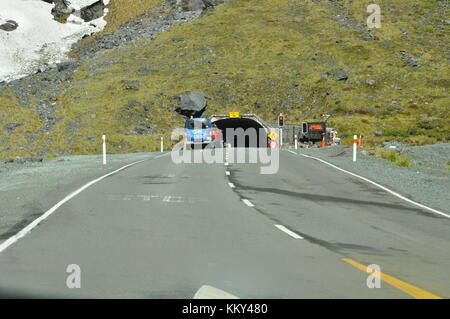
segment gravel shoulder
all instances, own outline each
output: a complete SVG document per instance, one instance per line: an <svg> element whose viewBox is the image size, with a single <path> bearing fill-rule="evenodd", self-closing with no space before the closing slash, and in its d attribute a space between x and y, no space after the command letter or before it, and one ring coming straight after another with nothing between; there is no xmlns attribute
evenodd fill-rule
<svg viewBox="0 0 450 319"><path fill-rule="evenodd" d="M73 191L90 181L106 174L132 162L155 157L161 153L133 153L127 154L108 155L108 165L102 165L102 157L97 155L93 156L68 156L51 159L46 159L41 162L9 163L0 163L0 242L13 235Z"/></svg>
<svg viewBox="0 0 450 319"><path fill-rule="evenodd" d="M339 167L370 179L403 195L415 201L446 213L450 213L450 174L448 169L439 165L432 165L432 163L439 164L450 161L450 143L434 146L424 146L410 147L402 152L411 156L414 162L424 164L430 164L429 167L418 165L410 167L402 167L396 166L385 160L368 154L365 152L358 152L358 159L356 163L352 163L352 151L351 147L345 147L337 146L324 149L298 149L297 153L313 156L327 161ZM434 149L439 149L439 154L432 152L428 156L427 153L430 148Z"/></svg>

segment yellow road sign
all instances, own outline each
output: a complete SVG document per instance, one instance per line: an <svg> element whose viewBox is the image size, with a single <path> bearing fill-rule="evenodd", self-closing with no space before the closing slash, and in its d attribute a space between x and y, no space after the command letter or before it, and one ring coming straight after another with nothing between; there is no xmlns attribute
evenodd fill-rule
<svg viewBox="0 0 450 319"><path fill-rule="evenodd" d="M238 118L240 117L240 113L238 112L229 112L229 117L232 118Z"/></svg>
<svg viewBox="0 0 450 319"><path fill-rule="evenodd" d="M272 140L277 140L278 138L278 134L274 131L272 131L269 135L268 133L268 137Z"/></svg>

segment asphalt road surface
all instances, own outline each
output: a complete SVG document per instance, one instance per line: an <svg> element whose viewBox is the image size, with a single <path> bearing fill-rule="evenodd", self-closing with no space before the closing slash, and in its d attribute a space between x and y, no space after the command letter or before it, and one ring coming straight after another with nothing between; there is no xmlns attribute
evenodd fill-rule
<svg viewBox="0 0 450 319"><path fill-rule="evenodd" d="M137 164L114 174L89 187L65 203L29 233L0 253L0 297L169 298L191 298L204 285L212 286L240 298L416 298L433 296L450 297L450 220L414 206L370 184L316 161L282 150L279 173L272 175L260 175L260 164L173 164L169 154ZM366 265L377 264L383 274L380 288L368 288ZM68 289L68 265L79 265L81 272L81 288Z"/></svg>

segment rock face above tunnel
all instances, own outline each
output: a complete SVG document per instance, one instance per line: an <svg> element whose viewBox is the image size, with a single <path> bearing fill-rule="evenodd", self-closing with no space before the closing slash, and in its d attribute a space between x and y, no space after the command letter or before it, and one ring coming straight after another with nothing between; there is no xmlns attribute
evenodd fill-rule
<svg viewBox="0 0 450 319"><path fill-rule="evenodd" d="M179 96L179 106L175 109L178 113L187 117L193 116L194 117L199 117L203 114L206 109L207 105L207 97L204 93L196 91L190 91L184 93Z"/></svg>

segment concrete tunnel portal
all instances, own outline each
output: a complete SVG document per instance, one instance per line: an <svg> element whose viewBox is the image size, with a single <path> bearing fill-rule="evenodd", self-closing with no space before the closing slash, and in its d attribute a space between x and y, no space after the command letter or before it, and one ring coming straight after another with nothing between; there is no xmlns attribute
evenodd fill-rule
<svg viewBox="0 0 450 319"><path fill-rule="evenodd" d="M235 118L231 118L227 116L212 116L212 122L216 127L222 131L224 142L231 144L231 147L243 147L247 148L252 147L267 147L267 135L269 132L268 126L260 119L253 115L243 116ZM235 132L246 132L240 136L233 135L233 140L229 141L227 139L227 129L239 129L243 129ZM261 135L260 131L262 129L265 134Z"/></svg>

